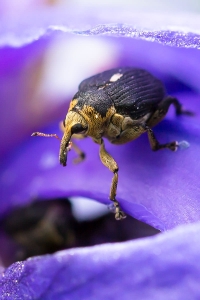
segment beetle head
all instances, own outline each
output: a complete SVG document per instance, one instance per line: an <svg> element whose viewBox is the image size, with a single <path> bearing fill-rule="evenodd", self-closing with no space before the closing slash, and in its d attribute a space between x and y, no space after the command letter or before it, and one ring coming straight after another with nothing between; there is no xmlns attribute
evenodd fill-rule
<svg viewBox="0 0 200 300"><path fill-rule="evenodd" d="M64 132L61 142L60 147L59 159L61 164L64 166L66 166L67 158L67 152L69 145L70 140L73 134L83 134L87 131L88 127L87 123L83 117L78 113L73 111L69 111L65 119L64 124L65 129Z"/></svg>

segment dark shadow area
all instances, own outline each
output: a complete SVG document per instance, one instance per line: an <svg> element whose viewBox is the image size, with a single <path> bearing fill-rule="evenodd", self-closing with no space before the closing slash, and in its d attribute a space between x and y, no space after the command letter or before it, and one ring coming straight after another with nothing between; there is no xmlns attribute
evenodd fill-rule
<svg viewBox="0 0 200 300"><path fill-rule="evenodd" d="M36 201L25 207L18 207L8 214L0 223L0 240L3 236L3 247L1 247L0 253L4 263L7 266L16 261L25 259L32 256L49 254L59 250L75 247L83 247L105 243L120 242L147 236L151 236L158 233L159 231L146 224L135 219L129 216L123 221L116 221L112 213L103 216L90 221L78 221L73 217L71 203L66 199L56 199L52 200Z"/></svg>

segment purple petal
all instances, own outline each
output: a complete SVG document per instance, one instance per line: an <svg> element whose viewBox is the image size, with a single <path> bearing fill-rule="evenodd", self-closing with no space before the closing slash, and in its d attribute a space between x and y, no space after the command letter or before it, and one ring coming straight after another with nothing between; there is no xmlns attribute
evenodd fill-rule
<svg viewBox="0 0 200 300"><path fill-rule="evenodd" d="M150 10L147 14L141 7L137 9L132 7L125 9L120 6L117 8L114 6L96 7L80 7L58 6L53 9L46 9L35 11L29 11L18 19L6 18L1 18L0 43L3 46L8 45L18 47L36 40L51 33L61 32L64 33L73 33L83 35L109 35L127 37L141 38L150 41L155 41L167 45L174 46L200 48L200 31L198 30L200 23L199 15L188 10L175 12L166 13L165 8L157 13Z"/></svg>
<svg viewBox="0 0 200 300"><path fill-rule="evenodd" d="M165 149L157 152L152 152L147 139L145 135L133 142L120 146L116 146L106 143L106 148L114 157L119 165L119 181L117 198L125 212L161 230L165 230L181 224L200 220L199 189L199 176L200 162L198 158L200 134L200 125L199 121L200 109L198 104L199 98L191 95L179 99L186 107L196 112L196 116L192 117L182 116L177 119L171 109L169 113L167 119L155 128L155 132L161 143L176 140L181 141L186 140L190 145L189 149L179 150L175 153ZM1 203L1 215L16 205L22 205L38 197L50 198L54 197L85 196L109 204L108 198L112 175L110 171L102 165L98 156L99 147L88 138L77 142L87 155L86 161L74 166L72 160L75 155L72 151L68 156L68 165L65 169L58 163L59 142L55 140L36 137L30 137L24 146L17 149L7 161L1 171L2 199L7 199ZM57 126L48 130L50 132L57 132Z"/></svg>
<svg viewBox="0 0 200 300"><path fill-rule="evenodd" d="M46 300L55 299L59 300L66 299L122 299L170 299L198 299L200 295L199 281L200 273L200 268L198 262L200 259L200 245L199 241L200 227L200 223L187 226L183 226L165 234L160 234L155 237L117 244L107 244L92 247L67 250L55 253L54 255L48 255L41 257L35 257L23 262L18 262L9 267L2 276L0 284L0 289L1 299L41 299Z"/></svg>
<svg viewBox="0 0 200 300"><path fill-rule="evenodd" d="M40 113L39 104L36 108L37 99L34 96L36 81L33 76L39 70L38 66L38 61L40 61L46 47L45 42L41 41L36 44L33 44L17 50L6 48L0 49L0 88L1 100L0 104L1 110L1 121L0 134L2 143L1 144L0 155L4 154L12 147L23 138L24 135L27 135L29 128L34 127L34 119L38 119ZM43 120L47 120L45 116Z"/></svg>

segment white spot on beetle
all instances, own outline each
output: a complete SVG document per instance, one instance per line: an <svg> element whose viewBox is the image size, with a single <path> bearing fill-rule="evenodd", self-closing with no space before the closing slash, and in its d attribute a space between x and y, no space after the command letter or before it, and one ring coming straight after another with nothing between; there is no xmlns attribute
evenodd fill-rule
<svg viewBox="0 0 200 300"><path fill-rule="evenodd" d="M109 81L112 82L114 82L121 78L123 75L124 74L117 73L113 75L112 76Z"/></svg>
<svg viewBox="0 0 200 300"><path fill-rule="evenodd" d="M95 116L96 120L98 117L97 113Z"/></svg>

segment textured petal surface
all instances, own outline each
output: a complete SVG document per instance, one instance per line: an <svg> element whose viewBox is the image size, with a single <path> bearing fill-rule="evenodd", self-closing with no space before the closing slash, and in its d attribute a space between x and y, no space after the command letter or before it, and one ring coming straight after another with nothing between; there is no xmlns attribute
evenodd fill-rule
<svg viewBox="0 0 200 300"><path fill-rule="evenodd" d="M59 300L70 299L128 299L174 299L179 300L199 299L200 293L199 281L200 273L200 268L198 262L200 258L200 243L199 245L200 223L191 225L183 226L165 234L161 234L153 238L149 238L118 244L108 244L86 248L73 249L68 251L57 252L56 254L33 258L23 262L16 263L9 267L1 277L0 286L0 294L2 300L15 299L41 299L46 300L55 299Z"/></svg>
<svg viewBox="0 0 200 300"><path fill-rule="evenodd" d="M160 43L172 46L189 47L200 48L200 19L198 13L186 12L172 12L166 13L164 9L159 12L152 12L146 13L140 8L134 7L130 10L123 10L121 7L117 9L111 5L103 8L97 7L90 7L84 8L80 6L63 8L62 6L52 9L42 9L24 14L20 21L16 18L2 18L0 25L0 45L20 46L29 43L53 32L60 32L65 33L67 32L84 35L111 35L127 37L141 38L150 41L156 41Z"/></svg>
<svg viewBox="0 0 200 300"><path fill-rule="evenodd" d="M122 146L115 146L107 143L107 149L114 157L119 165L119 181L117 198L125 212L161 230L169 229L179 224L200 220L199 179L200 163L198 157L199 150L200 130L199 116L200 112L198 102L200 98L190 95L179 97L187 108L190 102L189 108L197 113L194 117L181 116L176 118L172 108L168 114L168 118L155 128L155 132L159 140L164 143L175 140L181 141L186 140L191 146L186 149L180 149L176 152L165 150L152 153L147 138L144 134L137 140ZM78 165L71 163L76 154L70 152L68 156L68 165L65 169L58 163L59 142L54 139L48 139L37 137L32 137L22 146L16 149L1 169L2 199L8 199L1 202L1 216L14 205L22 205L35 198L40 197L49 198L53 197L84 196L109 204L108 198L112 175L101 163L98 157L98 146L89 139L80 140L78 143L87 155L86 160ZM53 133L57 131L57 126L44 131Z"/></svg>

